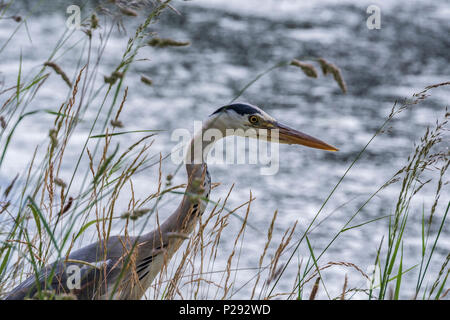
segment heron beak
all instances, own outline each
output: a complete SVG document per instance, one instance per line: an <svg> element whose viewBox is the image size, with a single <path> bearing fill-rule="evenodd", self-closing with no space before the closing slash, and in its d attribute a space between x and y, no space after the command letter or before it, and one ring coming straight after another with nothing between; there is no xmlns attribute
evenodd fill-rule
<svg viewBox="0 0 450 320"><path fill-rule="evenodd" d="M279 143L288 144L292 144L303 145L308 147L330 151L338 151L338 148L328 144L318 139L284 125L277 122L278 123L274 123L273 129L279 129Z"/></svg>

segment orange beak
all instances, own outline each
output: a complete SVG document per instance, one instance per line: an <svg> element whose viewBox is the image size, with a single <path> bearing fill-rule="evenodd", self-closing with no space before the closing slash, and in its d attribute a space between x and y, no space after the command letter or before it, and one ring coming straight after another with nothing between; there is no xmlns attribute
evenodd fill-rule
<svg viewBox="0 0 450 320"><path fill-rule="evenodd" d="M277 122L274 125L273 129L279 129L279 143L288 144L292 144L303 145L312 148L320 149L330 151L338 151L338 148L328 144L318 139L284 125Z"/></svg>

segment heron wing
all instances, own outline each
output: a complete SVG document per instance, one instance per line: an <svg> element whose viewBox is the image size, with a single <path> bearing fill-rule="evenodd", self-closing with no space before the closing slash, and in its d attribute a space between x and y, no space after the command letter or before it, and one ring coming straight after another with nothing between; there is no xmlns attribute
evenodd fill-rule
<svg viewBox="0 0 450 320"><path fill-rule="evenodd" d="M8 300L20 300L35 297L39 292L43 294L48 291L53 291L54 295L70 294L74 295L78 299L92 299L98 292L101 284L106 275L111 272L112 266L112 259L101 261L93 263L87 263L83 261L70 261L72 262L59 261L46 267L36 274L29 277L10 292L6 298Z"/></svg>

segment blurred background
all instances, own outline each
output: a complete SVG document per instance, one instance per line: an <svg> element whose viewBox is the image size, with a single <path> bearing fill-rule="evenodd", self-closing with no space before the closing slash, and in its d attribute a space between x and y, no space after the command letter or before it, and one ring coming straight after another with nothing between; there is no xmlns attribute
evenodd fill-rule
<svg viewBox="0 0 450 320"><path fill-rule="evenodd" d="M177 142L170 139L171 131L181 127L193 131L193 120L203 120L216 109L226 104L253 78L280 61L321 56L340 68L349 90L344 95L331 77L306 78L299 68L287 67L274 70L252 85L238 100L257 105L279 120L338 147L341 151L334 153L284 145L280 146L280 171L274 176L260 176L258 165L210 165L212 180L221 184L210 195L214 201L224 198L231 186L235 184L227 207L233 208L248 200L251 191L255 198L248 223L255 227L247 229L246 237L253 239L242 250L239 265L242 269L256 266L266 239L265 231L275 210L279 212L274 234L277 239L298 220L294 241L298 240L342 175L388 116L395 101L410 98L426 86L450 80L450 4L447 0L423 1L396 0L379 2L370 1L220 0L172 1L175 10L166 10L150 29L159 37L191 42L191 46L165 49L144 47L128 73L123 85L129 87L128 98L121 117L126 130L159 129L167 130L157 136L150 150L156 161L170 152ZM427 100L399 114L384 133L376 137L328 202L309 237L314 248L320 251L358 208L402 167L426 129L444 116L450 100L450 87L435 89ZM12 19L0 19L0 47L9 41L0 54L0 80L5 88L16 84L21 56L23 77L42 67L65 29L66 7L77 1L41 1L15 1L9 12L26 17L27 25L19 28ZM330 261L350 262L367 271L374 262L379 244L387 229L388 219L382 219L341 235L319 261L324 264ZM35 147L48 141L48 129L54 119L51 115L40 114L23 120L18 127L0 171L0 186L6 187L17 174L26 170ZM416 264L420 258L422 208L430 208L434 201L435 185L424 187L411 209L409 226L405 233L405 269ZM140 17L126 17L123 22L124 29L113 28L104 59L99 66L99 83L114 70L121 58L127 41L146 12L140 12ZM365 207L354 221L354 225L394 213L400 185L392 184L381 192ZM58 109L69 93L67 87L54 72L34 101L33 109ZM334 296L340 294L345 274L349 275L349 287L364 287L365 279L354 270L338 266L322 272L328 291ZM77 154L88 134L89 127L80 123L67 148L61 178L69 180ZM151 166L133 179L135 192L142 196L157 189L158 166ZM310 253L303 244L279 284L280 292L291 290L297 269L297 262ZM450 231L445 226L431 268L435 275L450 250ZM79 65L79 55L62 51L54 59L69 75L74 75ZM381 8L381 28L372 30L367 27L367 7L373 3ZM181 198L174 194L159 210L161 220L175 209ZM435 215L442 217L450 197L446 184ZM62 45L82 52L83 33L77 30L73 42ZM163 176L175 173L177 166L167 158L162 165ZM405 299L414 296L415 282L403 281ZM125 146L142 135L119 137L115 140ZM243 270L236 279L243 284L255 273ZM245 286L232 297L245 300L250 294ZM185 173L182 169L174 178L174 183L185 183ZM230 233L236 233L240 221L231 217ZM221 247L225 251L233 246L232 238L222 240ZM147 86L140 81L142 75L152 78L153 86ZM106 29L105 18L100 17L100 26ZM93 238L85 237L80 245L89 243ZM227 256L224 257L216 263L225 266ZM94 47L98 48L100 39L94 37ZM87 112L86 117L92 119L96 112ZM319 290L319 297L326 298L325 292ZM117 205L125 210L128 202ZM0 105L7 99L2 94ZM245 208L237 212L244 216Z"/></svg>

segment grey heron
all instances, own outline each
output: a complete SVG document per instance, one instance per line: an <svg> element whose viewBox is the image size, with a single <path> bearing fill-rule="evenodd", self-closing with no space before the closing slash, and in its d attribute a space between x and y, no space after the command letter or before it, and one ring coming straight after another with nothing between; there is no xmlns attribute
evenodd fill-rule
<svg viewBox="0 0 450 320"><path fill-rule="evenodd" d="M205 211L211 188L211 180L206 161L207 150L217 141L204 141L203 134L209 129L219 130L224 136L232 134L237 135L238 129L255 129L252 138L261 139L256 130L267 130L266 140L287 144L293 144L331 151L337 151L338 149L318 139L291 128L279 122L258 107L245 103L234 103L218 109L203 122L202 130L194 136L188 148L188 158L186 162L188 181L184 195L178 207L158 228L136 237L112 236L105 240L100 240L73 252L66 258L61 259L45 267L36 275L30 276L10 292L6 299L22 299L33 296L41 289L50 289L58 293L71 293L79 299L141 299L165 263L169 261L185 239L171 236L175 233L188 234L192 232L199 217ZM73 266L77 266L80 279L78 287L70 287L68 282ZM194 146L200 145L200 153ZM201 197L191 197L193 193Z"/></svg>

